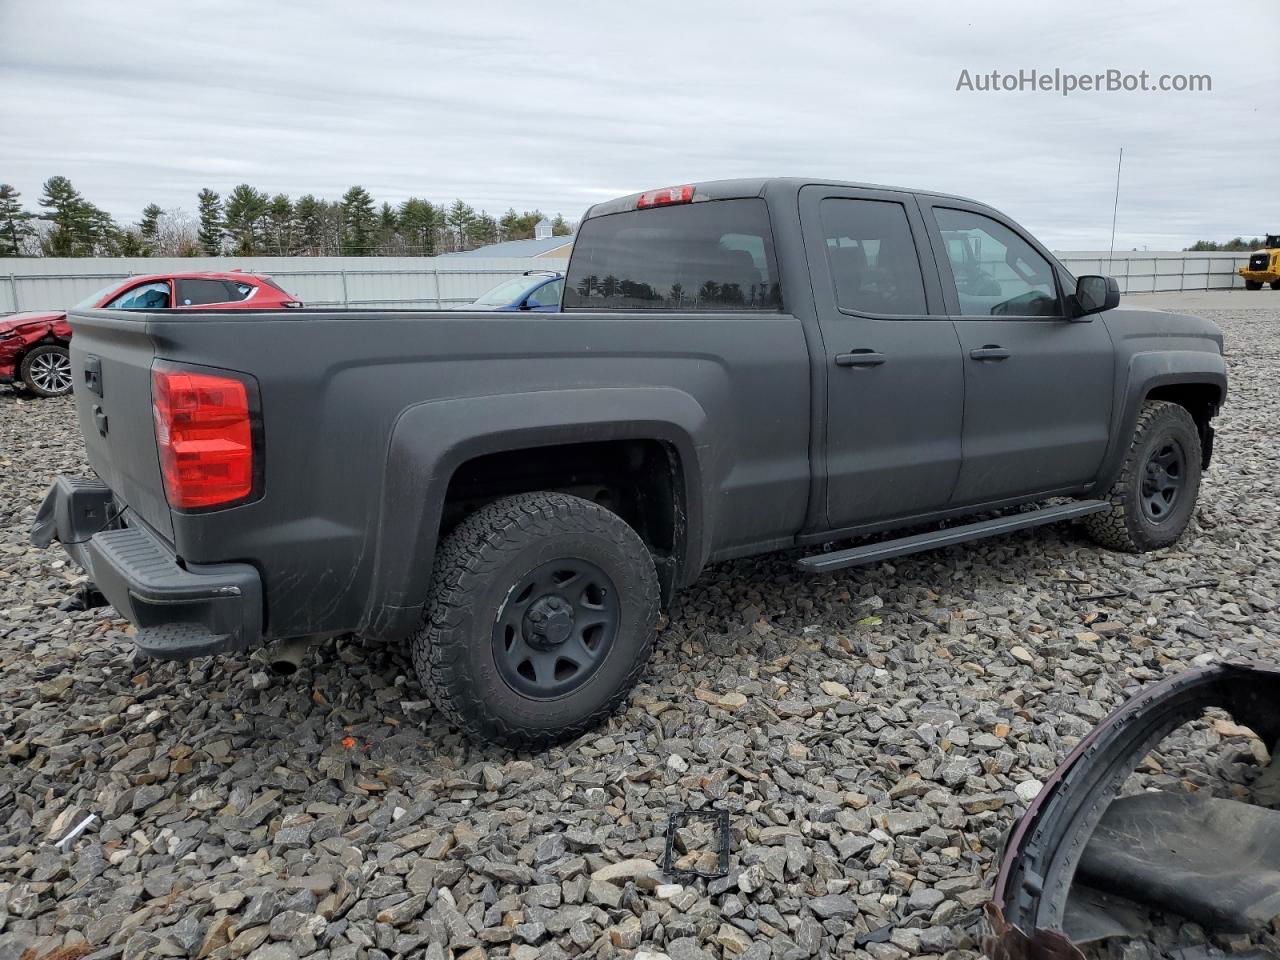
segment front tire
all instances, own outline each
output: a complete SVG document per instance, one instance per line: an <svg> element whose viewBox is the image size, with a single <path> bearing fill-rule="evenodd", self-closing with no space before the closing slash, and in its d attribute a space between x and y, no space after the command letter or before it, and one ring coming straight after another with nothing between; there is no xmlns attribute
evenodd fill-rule
<svg viewBox="0 0 1280 960"><path fill-rule="evenodd" d="M1110 510L1084 517L1085 529L1097 543L1112 549L1134 553L1163 548L1176 542L1185 529L1193 512L1201 480L1201 445L1197 426L1186 409L1174 403L1148 400L1144 403L1139 415L1132 442L1119 474L1107 497L1112 505Z"/></svg>
<svg viewBox="0 0 1280 960"><path fill-rule="evenodd" d="M1252 291L1261 290L1263 285L1262 281L1257 281L1245 280L1245 288Z"/></svg>
<svg viewBox="0 0 1280 960"><path fill-rule="evenodd" d="M501 498L470 515L441 542L436 556L428 611L412 645L415 668L435 705L469 736L515 748L541 749L582 734L618 708L638 678L652 650L659 610L659 584L651 554L635 532L619 516L588 500L566 494L543 492Z"/></svg>
<svg viewBox="0 0 1280 960"><path fill-rule="evenodd" d="M65 395L72 391L72 374L68 348L59 344L43 344L33 348L25 355L20 366L21 378L31 392L41 397L51 397Z"/></svg>

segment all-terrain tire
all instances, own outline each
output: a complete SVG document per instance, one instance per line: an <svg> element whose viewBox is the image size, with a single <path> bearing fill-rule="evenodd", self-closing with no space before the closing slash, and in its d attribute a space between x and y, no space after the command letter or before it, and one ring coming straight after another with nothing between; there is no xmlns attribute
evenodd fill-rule
<svg viewBox="0 0 1280 960"><path fill-rule="evenodd" d="M1148 400L1142 406L1131 443L1118 476L1107 495L1112 509L1084 517L1085 529L1096 542L1111 549L1135 553L1162 548L1173 544L1184 531L1193 513L1201 477L1201 444L1196 424L1186 409L1176 403ZM1181 454L1180 485L1166 512L1155 519L1142 505L1149 464L1171 445L1178 445Z"/></svg>
<svg viewBox="0 0 1280 960"><path fill-rule="evenodd" d="M1275 280L1270 282L1270 288L1273 290L1280 290L1280 280Z"/></svg>
<svg viewBox="0 0 1280 960"><path fill-rule="evenodd" d="M1245 280L1245 286L1246 290L1261 290L1263 285L1262 281L1255 281Z"/></svg>
<svg viewBox="0 0 1280 960"><path fill-rule="evenodd" d="M20 364L20 375L29 391L41 397L51 397L64 395L71 392L72 384L69 352L66 346L60 344L46 343L37 346L28 351Z"/></svg>
<svg viewBox="0 0 1280 960"><path fill-rule="evenodd" d="M435 705L469 736L515 748L539 749L579 736L618 709L641 674L653 646L660 604L659 583L651 554L634 530L617 515L590 501L554 491L504 497L473 512L444 539L436 552L430 598L423 622L412 641L415 669ZM517 687L533 685L510 671L512 655L506 654L499 638L520 608L516 588L563 561L595 570L616 588L608 603L612 605L615 626L597 662L577 687L562 695L533 696ZM571 586L562 591L572 604ZM550 642L541 634L533 635L542 644Z"/></svg>

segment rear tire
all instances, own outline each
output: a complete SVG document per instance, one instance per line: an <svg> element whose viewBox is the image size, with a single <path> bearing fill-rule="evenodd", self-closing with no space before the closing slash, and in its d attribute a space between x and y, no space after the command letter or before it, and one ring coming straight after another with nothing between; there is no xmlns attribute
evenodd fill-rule
<svg viewBox="0 0 1280 960"><path fill-rule="evenodd" d="M515 748L540 749L582 734L616 710L640 675L652 649L659 610L659 584L652 557L638 535L621 518L591 501L561 493L540 492L502 498L475 511L443 540L436 555L429 607L412 645L415 668L435 705L469 736Z"/></svg>
<svg viewBox="0 0 1280 960"><path fill-rule="evenodd" d="M51 397L65 395L72 391L71 367L68 348L59 344L43 344L35 347L26 354L20 366L21 378L31 392L41 397Z"/></svg>
<svg viewBox="0 0 1280 960"><path fill-rule="evenodd" d="M1245 280L1245 288L1252 291L1261 290L1263 285L1262 281L1255 281Z"/></svg>
<svg viewBox="0 0 1280 960"><path fill-rule="evenodd" d="M1110 510L1084 517L1085 528L1096 542L1111 549L1134 553L1163 548L1176 542L1186 528L1194 509L1201 478L1201 444L1196 424L1185 408L1170 402L1146 400L1140 412L1132 441L1118 476L1107 496L1112 505Z"/></svg>
<svg viewBox="0 0 1280 960"><path fill-rule="evenodd" d="M1270 282L1270 288L1273 290L1280 290L1280 280L1275 280Z"/></svg>

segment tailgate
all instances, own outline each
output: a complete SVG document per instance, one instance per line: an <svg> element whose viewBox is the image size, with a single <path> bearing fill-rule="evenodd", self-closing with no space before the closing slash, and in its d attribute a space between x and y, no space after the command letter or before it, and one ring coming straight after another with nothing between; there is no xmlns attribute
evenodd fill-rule
<svg viewBox="0 0 1280 960"><path fill-rule="evenodd" d="M76 412L91 467L112 490L120 507L127 505L132 515L172 542L173 532L169 507L165 497L155 437L151 395L151 368L155 347L147 332L147 316L94 311L69 315L73 333L70 346Z"/></svg>

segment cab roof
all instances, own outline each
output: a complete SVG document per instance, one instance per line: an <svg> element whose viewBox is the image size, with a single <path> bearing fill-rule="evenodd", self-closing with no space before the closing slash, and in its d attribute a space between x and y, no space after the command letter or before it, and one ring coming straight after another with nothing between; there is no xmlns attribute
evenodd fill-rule
<svg viewBox="0 0 1280 960"><path fill-rule="evenodd" d="M804 186L817 185L847 188L892 191L976 203L968 198L939 192L888 185L820 178L787 177L729 179L695 182L690 184L694 189L693 202L715 200L760 197L768 193L783 192L798 193ZM592 205L584 215L582 220L636 209L637 202L644 192L640 192Z"/></svg>

